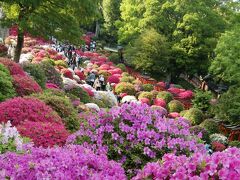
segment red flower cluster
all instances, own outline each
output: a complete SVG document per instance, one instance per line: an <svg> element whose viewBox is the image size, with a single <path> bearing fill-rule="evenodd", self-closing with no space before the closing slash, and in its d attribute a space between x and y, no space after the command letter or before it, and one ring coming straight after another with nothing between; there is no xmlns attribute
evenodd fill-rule
<svg viewBox="0 0 240 180"><path fill-rule="evenodd" d="M113 83L118 84L120 81L119 77L118 77L114 75L113 75L109 77L107 81L110 83Z"/></svg>
<svg viewBox="0 0 240 180"><path fill-rule="evenodd" d="M38 147L41 146L45 148L48 147L52 147L55 145L62 146L64 145L69 134L65 128L63 124L54 123L50 122L37 122L25 121L27 122L23 122L21 125L17 126L17 128L21 135L27 137L31 138L36 146Z"/></svg>
<svg viewBox="0 0 240 180"><path fill-rule="evenodd" d="M73 75L71 71L67 69L62 69L61 72L64 76L68 78L73 79Z"/></svg>
<svg viewBox="0 0 240 180"><path fill-rule="evenodd" d="M226 146L224 144L214 141L216 142L212 142L212 149L215 151L222 151L226 149Z"/></svg>
<svg viewBox="0 0 240 180"><path fill-rule="evenodd" d="M43 92L42 91L42 90L40 86L31 78L28 76L22 76L14 75L13 78L14 82L13 84L18 95L20 96L24 96L29 95L33 93Z"/></svg>
<svg viewBox="0 0 240 180"><path fill-rule="evenodd" d="M16 97L18 98L11 99L4 102L0 103L0 110L1 108L0 115L0 123L3 122L5 123L10 120L12 125L16 126L22 123L27 120L27 121L40 122L54 122L60 124L62 124L62 119L49 107L46 104L39 100L34 98L26 98Z"/></svg>
<svg viewBox="0 0 240 180"><path fill-rule="evenodd" d="M9 59L4 58L0 58L0 63L7 67L9 70L11 75L17 75L26 76L26 74L19 64L18 64L14 62Z"/></svg>

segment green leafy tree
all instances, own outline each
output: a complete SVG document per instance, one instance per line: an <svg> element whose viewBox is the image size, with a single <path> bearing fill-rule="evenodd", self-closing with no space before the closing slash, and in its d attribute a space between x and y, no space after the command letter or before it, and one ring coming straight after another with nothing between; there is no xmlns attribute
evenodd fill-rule
<svg viewBox="0 0 240 180"><path fill-rule="evenodd" d="M18 63L20 56L24 41L24 32L27 32L33 35L44 37L54 36L60 40L67 40L71 42L76 44L80 42L80 38L81 32L80 26L85 23L93 19L94 15L97 13L97 9L98 1L90 0L26 0L17 0L13 1L9 0L1 0L0 5L1 6L5 15L1 21L3 25L11 27L13 25L17 25L18 29L17 45L16 48L14 60Z"/></svg>
<svg viewBox="0 0 240 180"><path fill-rule="evenodd" d="M162 75L166 74L168 69L169 69L169 51L170 47L168 42L166 38L153 29L149 29L151 30L147 30L140 35L126 50L126 58L128 63L132 65L137 69L140 70L153 74L157 72L161 75Z"/></svg>
<svg viewBox="0 0 240 180"><path fill-rule="evenodd" d="M239 69L240 59L240 26L238 25L230 31L226 31L222 36L219 41L215 50L216 56L210 67L210 73L211 73L215 76L217 80L221 80L230 84L233 84L240 83L240 73Z"/></svg>

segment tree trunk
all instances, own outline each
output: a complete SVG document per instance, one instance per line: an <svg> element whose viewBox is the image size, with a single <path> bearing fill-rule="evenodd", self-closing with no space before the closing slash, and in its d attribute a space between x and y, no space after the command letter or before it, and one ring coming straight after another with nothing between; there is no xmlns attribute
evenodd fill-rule
<svg viewBox="0 0 240 180"><path fill-rule="evenodd" d="M23 47L24 39L24 32L20 29L18 27L18 31L17 44L15 50L14 56L14 60L17 64L19 62L21 53Z"/></svg>

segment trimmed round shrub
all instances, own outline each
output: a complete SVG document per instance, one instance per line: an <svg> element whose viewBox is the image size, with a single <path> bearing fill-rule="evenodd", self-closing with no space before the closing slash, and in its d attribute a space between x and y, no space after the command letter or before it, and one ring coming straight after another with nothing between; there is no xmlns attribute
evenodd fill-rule
<svg viewBox="0 0 240 180"><path fill-rule="evenodd" d="M12 83L12 78L10 74L8 69L1 64L0 65L0 102L13 97L17 94L16 93Z"/></svg>
<svg viewBox="0 0 240 180"><path fill-rule="evenodd" d="M83 88L79 87L76 87L69 90L66 90L67 93L75 96L79 98L80 98L81 102L85 103L89 103L91 99L89 95Z"/></svg>
<svg viewBox="0 0 240 180"><path fill-rule="evenodd" d="M151 103L149 99L147 98L139 98L139 101L144 104L144 103L150 105Z"/></svg>
<svg viewBox="0 0 240 180"><path fill-rule="evenodd" d="M223 144L218 142L212 142L211 146L212 144L212 146L213 151L217 152L215 151L220 151L220 152L225 150L226 148L227 147Z"/></svg>
<svg viewBox="0 0 240 180"><path fill-rule="evenodd" d="M108 108L108 105L106 104L101 100L94 98L91 100L91 103L93 103L97 105L98 105L99 108Z"/></svg>
<svg viewBox="0 0 240 180"><path fill-rule="evenodd" d="M54 67L49 61L44 61L40 64L45 73L45 75L47 79L47 83L51 83L56 84L59 88L63 88L63 81L61 75Z"/></svg>
<svg viewBox="0 0 240 180"><path fill-rule="evenodd" d="M144 92L145 91L149 91L149 92L153 90L154 90L154 86L151 84L144 84L143 87Z"/></svg>
<svg viewBox="0 0 240 180"><path fill-rule="evenodd" d="M70 79L73 79L73 73L68 69L62 69L61 72L62 73L64 77L66 77Z"/></svg>
<svg viewBox="0 0 240 180"><path fill-rule="evenodd" d="M136 92L134 86L130 83L124 82L122 82L118 84L117 85L115 89L115 91L117 94L126 93L129 95L135 95Z"/></svg>
<svg viewBox="0 0 240 180"><path fill-rule="evenodd" d="M58 60L54 62L56 66L61 66L67 68L68 67L66 62L63 60Z"/></svg>
<svg viewBox="0 0 240 180"><path fill-rule="evenodd" d="M168 111L171 112L178 112L179 113L184 110L184 106L180 101L176 100L173 100L169 102L167 106L168 106Z"/></svg>
<svg viewBox="0 0 240 180"><path fill-rule="evenodd" d="M134 87L137 93L138 92L143 91L143 88L141 84L134 84Z"/></svg>
<svg viewBox="0 0 240 180"><path fill-rule="evenodd" d="M49 106L58 113L58 115L62 118L65 125L67 129L71 131L75 131L79 129L80 123L78 119L77 110L75 109L74 108L69 98L63 93L59 93L59 96L58 94L48 90L42 93L34 94L32 96L37 98L42 101Z"/></svg>
<svg viewBox="0 0 240 180"><path fill-rule="evenodd" d="M184 110L180 112L180 116L182 116L183 117L186 113L188 110Z"/></svg>
<svg viewBox="0 0 240 180"><path fill-rule="evenodd" d="M34 143L34 145L38 147L41 146L45 148L50 147L52 147L56 145L58 146L62 146L65 144L66 140L69 135L68 131L65 128L63 124L48 122L38 122L26 121L21 124L22 125L17 126L17 128L21 135L25 137L31 138Z"/></svg>
<svg viewBox="0 0 240 180"><path fill-rule="evenodd" d="M166 107L166 103L165 100L164 100L160 98L156 98L155 100L154 98L154 105L162 107L166 108L164 107Z"/></svg>
<svg viewBox="0 0 240 180"><path fill-rule="evenodd" d="M108 71L104 70L100 70L98 73L99 75L103 75L106 80L110 75L111 75Z"/></svg>
<svg viewBox="0 0 240 180"><path fill-rule="evenodd" d="M38 83L41 87L42 88L44 89L46 84L47 79L46 78L45 73L41 66L39 64L35 64L27 63L28 64L24 64L23 67L24 71L25 71Z"/></svg>
<svg viewBox="0 0 240 180"><path fill-rule="evenodd" d="M198 136L207 143L211 142L210 141L209 136L209 134L207 130L203 128L198 125L190 127L190 129L189 129L191 133L196 135L197 136Z"/></svg>
<svg viewBox="0 0 240 180"><path fill-rule="evenodd" d="M122 77L126 77L130 76L130 74L126 72L123 72L122 75Z"/></svg>
<svg viewBox="0 0 240 180"><path fill-rule="evenodd" d="M0 57L0 64L2 64L6 67L7 67L11 75L16 75L25 76L26 74L19 64L18 64L13 61L9 59L3 58Z"/></svg>
<svg viewBox="0 0 240 180"><path fill-rule="evenodd" d="M113 83L118 84L120 81L119 77L115 76L116 75L112 75L108 77L107 82L111 83L109 84Z"/></svg>
<svg viewBox="0 0 240 180"><path fill-rule="evenodd" d="M153 98L156 99L159 92L160 91L154 90L152 90L151 93L153 94Z"/></svg>
<svg viewBox="0 0 240 180"><path fill-rule="evenodd" d="M120 81L123 82L134 83L132 82L136 79L134 77L130 76L123 76Z"/></svg>
<svg viewBox="0 0 240 180"><path fill-rule="evenodd" d="M158 93L157 98L160 98L166 101L166 103L169 103L172 99L173 101L173 96L170 92L164 91L162 91Z"/></svg>
<svg viewBox="0 0 240 180"><path fill-rule="evenodd" d="M120 68L123 72L126 72L127 70L126 66L124 65L126 64L119 63L119 65L118 63L116 67Z"/></svg>
<svg viewBox="0 0 240 180"><path fill-rule="evenodd" d="M85 78L84 72L79 71L81 70L76 69L75 72L75 74L81 79L79 80L84 80Z"/></svg>
<svg viewBox="0 0 240 180"><path fill-rule="evenodd" d="M202 111L196 108L192 108L190 109L185 113L183 117L190 121L192 125L200 125L198 124L202 123L203 119L203 115Z"/></svg>
<svg viewBox="0 0 240 180"><path fill-rule="evenodd" d="M138 99L145 98L149 99L150 103L153 99L153 94L150 92L141 92L139 96L138 95Z"/></svg>
<svg viewBox="0 0 240 180"><path fill-rule="evenodd" d="M199 126L206 129L207 130L209 134L219 133L219 129L218 124L214 121L210 119L207 119L203 121Z"/></svg>
<svg viewBox="0 0 240 180"><path fill-rule="evenodd" d="M133 84L142 85L142 82L138 79L137 79L133 81Z"/></svg>
<svg viewBox="0 0 240 180"><path fill-rule="evenodd" d="M51 122L62 123L62 119L59 116L59 115L43 102L35 98L29 98L15 97L17 98L7 100L7 101L0 103L0 110L1 108L0 115L0 122L4 122L5 123L9 120L13 126L15 126L21 124L22 122L26 120L36 122Z"/></svg>
<svg viewBox="0 0 240 180"><path fill-rule="evenodd" d="M34 93L42 92L42 90L40 86L31 78L28 76L23 76L13 75L13 84L16 91L19 96L26 96L31 94Z"/></svg>

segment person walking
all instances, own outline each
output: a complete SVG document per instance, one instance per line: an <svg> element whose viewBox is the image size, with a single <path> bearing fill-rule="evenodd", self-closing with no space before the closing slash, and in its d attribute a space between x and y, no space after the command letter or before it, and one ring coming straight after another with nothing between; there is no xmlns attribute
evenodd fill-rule
<svg viewBox="0 0 240 180"><path fill-rule="evenodd" d="M106 85L104 75L100 75L99 79L101 86L101 90L104 91L105 91L106 87Z"/></svg>
<svg viewBox="0 0 240 180"><path fill-rule="evenodd" d="M97 77L94 83L93 87L98 91L101 89L101 85L98 77Z"/></svg>
<svg viewBox="0 0 240 180"><path fill-rule="evenodd" d="M89 76L90 84L92 87L93 87L95 80L96 77L94 73L92 71Z"/></svg>
<svg viewBox="0 0 240 180"><path fill-rule="evenodd" d="M77 53L73 53L72 60L72 69L74 70L77 65L76 54Z"/></svg>

